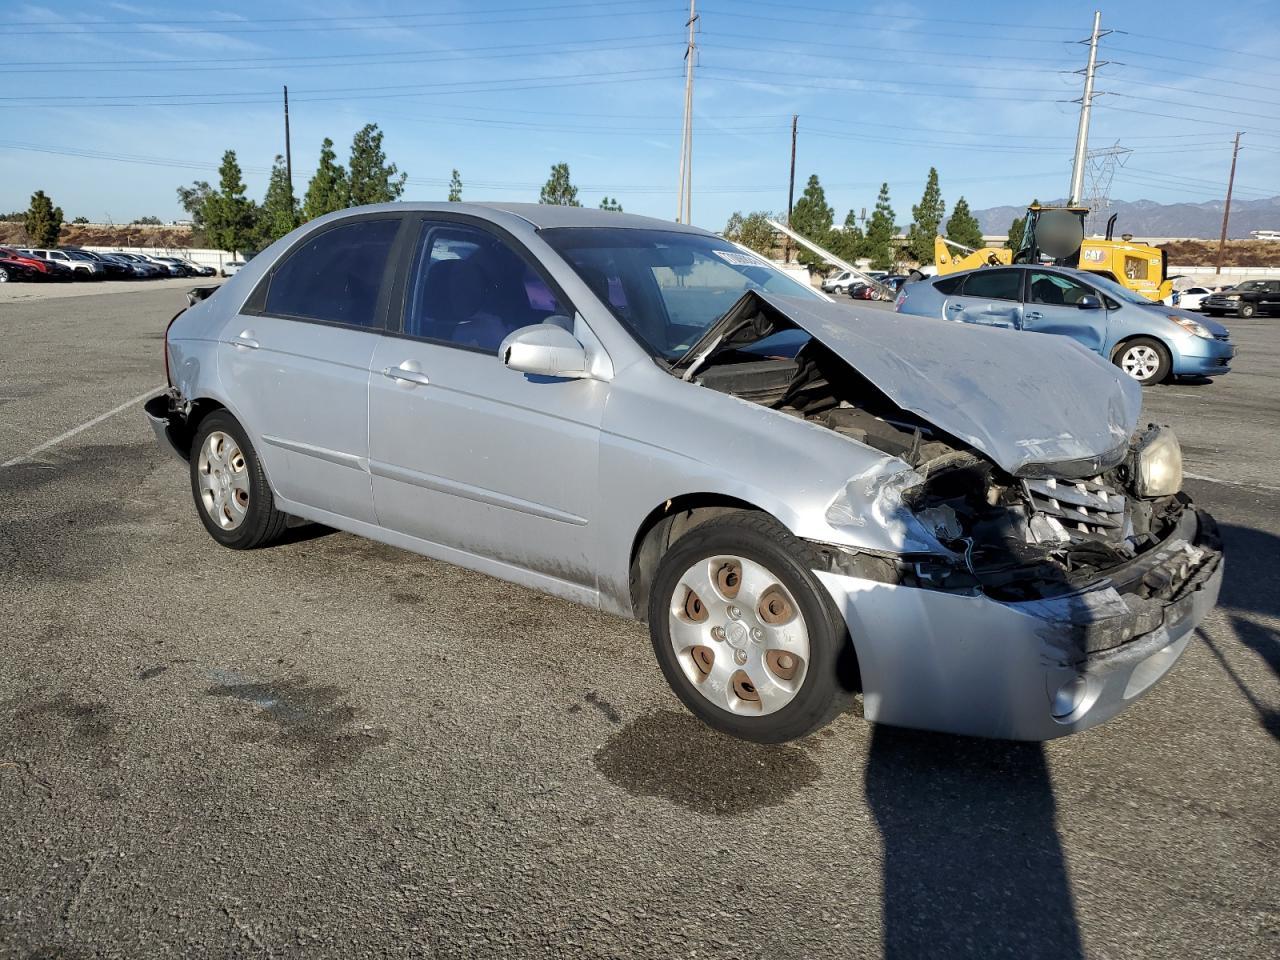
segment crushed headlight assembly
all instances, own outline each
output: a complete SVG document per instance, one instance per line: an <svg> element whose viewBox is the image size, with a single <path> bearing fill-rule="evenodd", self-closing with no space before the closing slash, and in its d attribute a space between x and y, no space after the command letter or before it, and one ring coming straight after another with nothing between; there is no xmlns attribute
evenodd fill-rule
<svg viewBox="0 0 1280 960"><path fill-rule="evenodd" d="M1140 440L1135 451L1134 489L1138 497L1153 498L1167 496L1177 493L1181 488L1183 480L1183 468L1180 444L1172 430L1167 427L1153 427Z"/></svg>
<svg viewBox="0 0 1280 960"><path fill-rule="evenodd" d="M1198 322L1193 319L1172 314L1167 315L1168 319L1179 326L1185 331L1197 337L1208 339L1213 339L1213 335L1208 329Z"/></svg>

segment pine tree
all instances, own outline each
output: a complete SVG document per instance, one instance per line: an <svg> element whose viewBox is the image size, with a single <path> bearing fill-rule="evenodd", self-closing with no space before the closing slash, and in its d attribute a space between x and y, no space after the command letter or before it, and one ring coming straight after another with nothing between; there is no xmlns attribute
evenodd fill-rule
<svg viewBox="0 0 1280 960"><path fill-rule="evenodd" d="M370 123L361 128L353 139L348 166L349 196L347 205L352 206L390 202L398 199L403 193L407 175L398 171L395 165L386 163L386 156L382 148L383 134L375 124Z"/></svg>
<svg viewBox="0 0 1280 960"><path fill-rule="evenodd" d="M599 206L600 209L613 212L623 212L622 206L616 199L605 196L602 200Z"/></svg>
<svg viewBox="0 0 1280 960"><path fill-rule="evenodd" d="M865 246L866 256L870 258L872 269L885 270L892 269L894 262L894 254L892 246L892 239L896 230L895 222L895 213L890 204L889 188L887 183L882 183L873 213L867 224Z"/></svg>
<svg viewBox="0 0 1280 960"><path fill-rule="evenodd" d="M337 163L332 140L326 137L323 141L317 170L310 181L304 200L302 214L304 221L309 221L346 207L349 194L347 173L343 166Z"/></svg>
<svg viewBox="0 0 1280 960"><path fill-rule="evenodd" d="M951 216L946 223L946 237L952 241L974 249L982 248L984 242L980 225L972 214L965 198L961 196L957 202Z"/></svg>
<svg viewBox="0 0 1280 960"><path fill-rule="evenodd" d="M945 204L941 195L936 168L930 167L925 189L919 205L912 207L913 221L907 233L907 250L914 259L921 263L932 262L935 238L938 234L945 212Z"/></svg>
<svg viewBox="0 0 1280 960"><path fill-rule="evenodd" d="M1025 229L1026 217L1015 217L1008 228L1007 238L1004 244L1005 248L1012 250L1016 252L1020 247L1023 233Z"/></svg>
<svg viewBox="0 0 1280 960"><path fill-rule="evenodd" d="M826 246L829 242L834 216L834 210L827 202L817 174L811 174L800 199L794 205L789 225L791 229L821 246ZM828 265L824 259L806 248L801 248L797 253L797 260L813 271L824 269Z"/></svg>
<svg viewBox="0 0 1280 960"><path fill-rule="evenodd" d="M270 176L268 187L260 210L257 241L260 248L264 248L296 228L299 222L298 204L294 196L283 157L276 154Z"/></svg>
<svg viewBox="0 0 1280 960"><path fill-rule="evenodd" d="M581 206L577 199L578 189L571 184L569 167L567 163L552 164L550 175L540 194L539 203L572 206Z"/></svg>
<svg viewBox="0 0 1280 960"><path fill-rule="evenodd" d="M255 240L257 207L246 196L242 173L234 151L227 150L224 155L219 171L220 177L220 189L207 198L204 217L207 236L215 248L235 254L248 248Z"/></svg>
<svg viewBox="0 0 1280 960"><path fill-rule="evenodd" d="M853 210L849 210L844 221L843 230L832 232L829 249L837 256L851 263L864 255L866 241Z"/></svg>
<svg viewBox="0 0 1280 960"><path fill-rule="evenodd" d="M30 206L24 217L24 223L29 242L34 246L39 248L56 247L64 218L62 208L54 206L50 198L41 190L37 190L31 197Z"/></svg>
<svg viewBox="0 0 1280 960"><path fill-rule="evenodd" d="M463 184L458 170L453 168L449 189L448 198L448 202L458 202L462 200L462 192Z"/></svg>

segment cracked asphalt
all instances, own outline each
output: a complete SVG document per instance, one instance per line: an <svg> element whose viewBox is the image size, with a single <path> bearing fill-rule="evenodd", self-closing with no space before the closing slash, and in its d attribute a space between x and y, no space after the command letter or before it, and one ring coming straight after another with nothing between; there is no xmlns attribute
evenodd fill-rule
<svg viewBox="0 0 1280 960"><path fill-rule="evenodd" d="M1146 412L1182 436L1192 492L1222 522L1229 559L1222 600L1174 672L1126 714L1094 731L1043 745L967 740L871 726L852 713L803 743L767 748L726 740L695 723L664 688L643 627L345 534L300 529L285 546L245 554L218 548L196 519L183 466L158 450L136 403L0 474L0 958L484 956L617 957L1275 957L1280 950L1276 865L1280 860L1280 319L1229 322L1241 351L1235 371L1219 382L1148 389ZM0 464L18 457L162 383L161 331L183 300L171 284L65 298L0 301Z"/></svg>

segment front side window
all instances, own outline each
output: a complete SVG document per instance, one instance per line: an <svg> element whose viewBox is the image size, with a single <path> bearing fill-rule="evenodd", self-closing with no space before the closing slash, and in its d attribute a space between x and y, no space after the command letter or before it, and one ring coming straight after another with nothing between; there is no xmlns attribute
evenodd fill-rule
<svg viewBox="0 0 1280 960"><path fill-rule="evenodd" d="M806 299L823 299L819 294L782 273L766 261L716 237L670 231L622 228L551 228L539 232L615 316L651 353L674 363L747 291L753 290Z"/></svg>
<svg viewBox="0 0 1280 960"><path fill-rule="evenodd" d="M431 221L425 223L410 276L403 331L408 335L493 353L509 333L522 327L551 321L572 329L572 311L560 301L544 278L504 241L483 229L463 224Z"/></svg>
<svg viewBox="0 0 1280 960"><path fill-rule="evenodd" d="M319 232L294 249L271 275L263 312L268 314L364 327L377 326L376 308L380 289L390 253L401 219L395 218L354 220Z"/></svg>
<svg viewBox="0 0 1280 960"><path fill-rule="evenodd" d="M1017 301L1020 295L1021 273L1016 270L984 269L967 276L961 295L969 297Z"/></svg>
<svg viewBox="0 0 1280 960"><path fill-rule="evenodd" d="M1029 302L1036 304L1076 306L1083 297L1093 295L1091 290L1071 279L1056 273L1040 272L1032 272L1030 280Z"/></svg>

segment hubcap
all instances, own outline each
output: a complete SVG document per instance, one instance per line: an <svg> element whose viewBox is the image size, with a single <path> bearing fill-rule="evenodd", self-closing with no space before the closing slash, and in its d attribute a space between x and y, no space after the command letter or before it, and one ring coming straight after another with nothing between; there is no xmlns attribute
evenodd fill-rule
<svg viewBox="0 0 1280 960"><path fill-rule="evenodd" d="M1154 376L1160 365L1160 359L1156 351L1149 346L1139 345L1127 349L1122 358L1121 363L1122 369L1133 378L1139 380L1147 380Z"/></svg>
<svg viewBox="0 0 1280 960"><path fill-rule="evenodd" d="M201 448L197 462L198 487L202 504L207 513L222 529L230 531L239 527L247 514L250 498L250 485L245 457L234 438L222 431L213 431L206 439Z"/></svg>
<svg viewBox="0 0 1280 960"><path fill-rule="evenodd" d="M769 714L788 706L802 687L810 657L809 634L798 604L776 576L761 564L737 556L716 556L698 561L681 576L669 604L669 633L678 664L695 689L717 707L737 715L754 716Z"/></svg>

